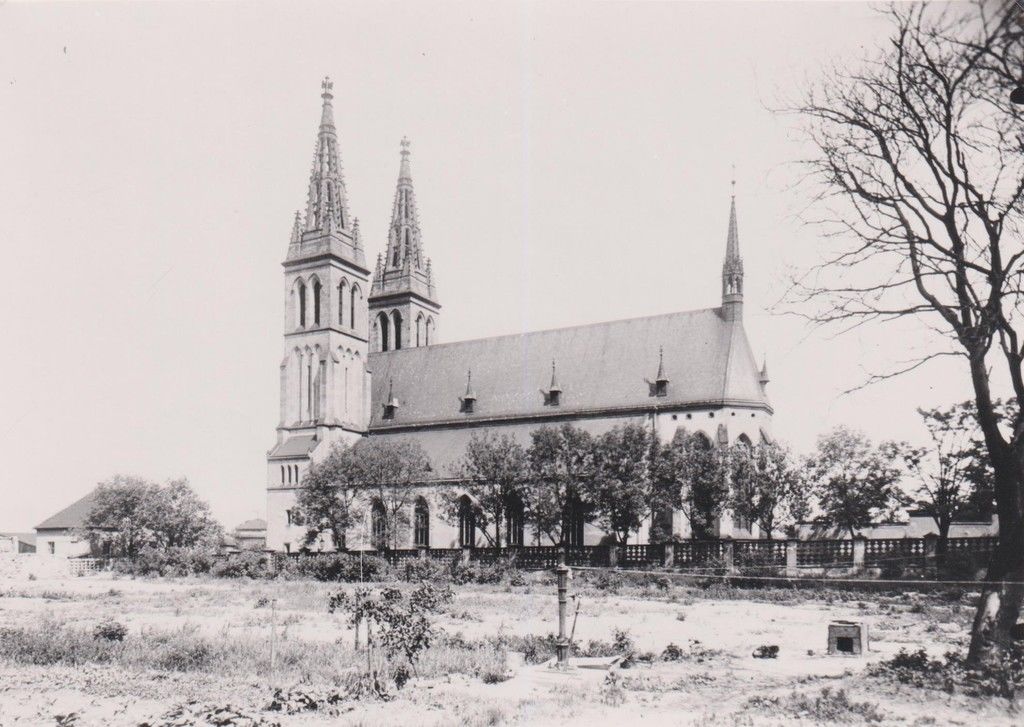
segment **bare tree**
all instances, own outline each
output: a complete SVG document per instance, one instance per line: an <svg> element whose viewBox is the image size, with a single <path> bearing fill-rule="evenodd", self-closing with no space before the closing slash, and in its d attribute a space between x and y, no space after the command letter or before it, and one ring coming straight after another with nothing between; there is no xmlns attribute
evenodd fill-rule
<svg viewBox="0 0 1024 727"><path fill-rule="evenodd" d="M991 559L973 628L969 658L973 663L998 659L1011 644L1010 630L1020 614L1024 576L1024 418L1018 416L1001 429L994 406L1001 380L1018 402L1024 397L1024 342L1021 327L1021 203L1024 185L1024 112L1009 102L1009 91L1018 83L1024 59L1019 14L1008 0L990 3L893 5L889 10L893 29L889 44L854 70L833 70L792 110L802 115L814 151L807 161L810 182L818 185L816 199L827 238L837 247L794 285L791 300L817 323L835 325L844 330L869 322L885 322L915 317L937 334L938 347L876 379L910 371L941 355L962 359L973 387L978 420L992 462L1001 542ZM1001 375L989 378L996 365Z"/></svg>

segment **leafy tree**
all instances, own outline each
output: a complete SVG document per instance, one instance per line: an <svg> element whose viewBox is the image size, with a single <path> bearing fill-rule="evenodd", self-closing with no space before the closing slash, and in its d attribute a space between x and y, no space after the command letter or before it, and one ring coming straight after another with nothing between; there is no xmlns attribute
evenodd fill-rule
<svg viewBox="0 0 1024 727"><path fill-rule="evenodd" d="M488 430L472 433L463 455L454 467L455 474L462 482L463 489L471 496L477 509L476 518L477 526L485 536L500 548L507 544L509 533L502 537L502 526L509 503L516 497L523 499L524 487L528 472L529 462L525 449L508 434L496 434ZM458 519L459 504L454 492L443 499L450 505L448 515L450 519ZM490 524L495 528L493 540L487 530Z"/></svg>
<svg viewBox="0 0 1024 727"><path fill-rule="evenodd" d="M794 525L808 515L809 507L806 484L801 472L788 448L773 442L765 442L752 447L744 443L733 444L729 451L730 473L732 481L731 509L738 518L757 524L767 539L772 539L774 533L782 527Z"/></svg>
<svg viewBox="0 0 1024 727"><path fill-rule="evenodd" d="M416 494L415 485L423 482L432 470L429 458L417 440L372 437L358 441L354 446L355 469L353 475L358 485L370 498L378 500L383 506L384 516L384 541L391 549L397 549L409 530L411 522L410 513Z"/></svg>
<svg viewBox="0 0 1024 727"><path fill-rule="evenodd" d="M347 547L346 534L349 529L358 524L363 515L359 488L363 483L358 478L359 468L357 462L358 455L354 446L348 443L339 442L334 445L326 458L318 463L313 463L306 471L298 495L293 517L305 525L304 545L309 548L324 533L330 534L333 547L339 552Z"/></svg>
<svg viewBox="0 0 1024 727"><path fill-rule="evenodd" d="M630 533L638 530L642 522L652 511L652 479L650 469L652 449L652 435L646 427L636 422L617 426L597 439L595 445L595 476L585 487L588 501L592 503L596 522L603 530L614 535L618 543L626 544Z"/></svg>
<svg viewBox="0 0 1024 727"><path fill-rule="evenodd" d="M843 427L838 427L818 439L816 451L807 462L807 476L825 522L840 527L854 536L857 530L866 527L879 518L892 515L903 500L898 486L902 472L896 463L899 450L889 442L876 448L864 433Z"/></svg>
<svg viewBox="0 0 1024 727"><path fill-rule="evenodd" d="M529 474L526 503L530 517L540 532L546 534L552 542L561 544L567 542L567 515L574 506L588 514L593 504L586 500L587 484L595 475L594 438L586 431L567 423L557 427L544 426L531 432L531 445L528 450Z"/></svg>
<svg viewBox="0 0 1024 727"><path fill-rule="evenodd" d="M938 532L937 552L942 556L946 553L950 526L955 519L978 508L980 497L975 494L975 482L983 487L988 463L977 437L977 420L973 403L968 401L945 408L918 409L931 438L931 446L925 447L904 446L902 452L907 468L916 478L917 486L914 496L914 505L934 519Z"/></svg>
<svg viewBox="0 0 1024 727"><path fill-rule="evenodd" d="M96 497L84 523L83 532L94 548L116 555L133 558L145 547L164 549L170 547L183 548L215 545L221 534L221 528L211 515L208 505L198 498L185 479L174 480L162 485L134 476L116 475L98 486Z"/></svg>
<svg viewBox="0 0 1024 727"><path fill-rule="evenodd" d="M396 549L409 528L409 510L415 495L414 486L422 482L431 470L429 459L419 443L413 440L369 437L350 444L338 443L321 463L312 465L304 476L298 498L297 513L306 524L305 543L310 545L323 533L331 534L335 549L342 550L346 545L346 532L363 518L366 506L378 499L384 511L384 545Z"/></svg>
<svg viewBox="0 0 1024 727"><path fill-rule="evenodd" d="M681 426L667 445L656 445L653 472L652 499L657 509L678 509L689 520L694 537L709 537L715 520L721 515L729 501L729 486L724 455L702 433L690 434Z"/></svg>
<svg viewBox="0 0 1024 727"><path fill-rule="evenodd" d="M834 246L815 270L797 282L792 296L816 323L850 329L863 323L918 319L936 345L888 376L912 371L939 356L954 356L963 361L973 390L976 414L991 464L1001 537L991 557L973 627L968 660L996 665L1015 644L1011 632L1020 615L1024 590L1014 584L1024 581L1024 418L1018 413L1006 428L1000 426L997 399L1024 400L1023 255L1020 249L1022 202L1024 198L1024 108L1010 102L1010 92L1019 82L1024 43L1019 11L1010 0L965 4L893 4L890 42L859 64L847 63L828 74L794 109L805 120L812 152L807 167L825 232L824 240ZM1001 376L989 375L998 365Z"/></svg>

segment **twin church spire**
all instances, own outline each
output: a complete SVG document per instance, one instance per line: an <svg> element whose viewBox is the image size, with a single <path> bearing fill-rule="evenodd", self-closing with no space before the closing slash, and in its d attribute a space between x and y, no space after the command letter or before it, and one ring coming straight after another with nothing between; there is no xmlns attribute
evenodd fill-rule
<svg viewBox="0 0 1024 727"><path fill-rule="evenodd" d="M299 246L298 250L289 250L289 258L331 250L361 266L365 265L365 256L358 230L358 221L351 218L349 210L333 110L333 82L326 76L321 84L322 111L310 174L306 208L304 217L297 211L291 239L292 245Z"/></svg>

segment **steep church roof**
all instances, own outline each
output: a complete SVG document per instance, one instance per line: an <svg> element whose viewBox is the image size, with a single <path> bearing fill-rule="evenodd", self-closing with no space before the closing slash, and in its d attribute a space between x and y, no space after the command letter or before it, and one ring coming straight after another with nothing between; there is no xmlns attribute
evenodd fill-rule
<svg viewBox="0 0 1024 727"><path fill-rule="evenodd" d="M370 430L383 431L412 425L447 424L649 409L733 405L756 406L770 410L768 399L759 381L759 371L740 321L729 321L716 308L488 338L371 354L367 362L373 378ZM547 405L544 393L551 377L551 361L558 361L559 406ZM664 376L669 381L664 396L652 396L651 384L659 367L659 349L663 349ZM469 369L473 372L474 405L470 413L459 407ZM382 418L389 385L401 405L391 420Z"/></svg>

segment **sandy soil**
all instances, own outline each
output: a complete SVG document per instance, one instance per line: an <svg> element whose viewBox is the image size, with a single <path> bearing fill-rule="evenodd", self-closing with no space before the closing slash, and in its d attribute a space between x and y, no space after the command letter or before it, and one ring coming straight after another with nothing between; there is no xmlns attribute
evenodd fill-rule
<svg viewBox="0 0 1024 727"><path fill-rule="evenodd" d="M824 687L846 690L852 700L876 703L887 724L1021 724L1022 718L1002 699L983 700L899 686L864 676L865 666L902 648L925 648L935 655L964 646L971 613L969 604L910 596L887 599L865 594L862 600L843 601L830 594L800 595L786 601L707 599L691 589L672 588L666 592L627 596L582 592L576 640L611 640L614 628L628 629L640 651L661 652L669 642L688 648L694 640L715 653L703 661L661 662L620 671L622 694L604 684L607 672L583 669L564 676L538 666L517 665L512 679L492 686L468 676L413 680L393 703L362 703L344 707L340 715L263 715L287 725L343 724L388 725L414 722L417 726L514 723L547 725L812 724L816 721L748 704L753 695L786 697L794 692L815 695ZM277 599L277 638L300 642L351 643L352 635L339 617L326 615L326 597L336 586L310 582L266 582L218 580L136 580L106 575L62 580L0 582L0 626L26 626L48 617L61 624L88 628L102 620L115 617L133 631L183 628L218 637L242 636L269 641L270 611L253 605L261 598ZM58 724L57 716L76 713L76 725L139 725L189 701L213 705L233 704L258 714L269 698L266 673L237 678L170 672L127 673L116 666L38 667L0 665L0 726ZM536 584L514 588L471 586L458 589L455 602L438 621L447 632L475 639L500 633L545 635L557 630L556 600L551 586ZM827 622L838 619L858 620L868 624L872 650L863 658L825 656ZM752 659L752 651L766 643L780 646L778 659ZM856 714L843 722L858 723Z"/></svg>

